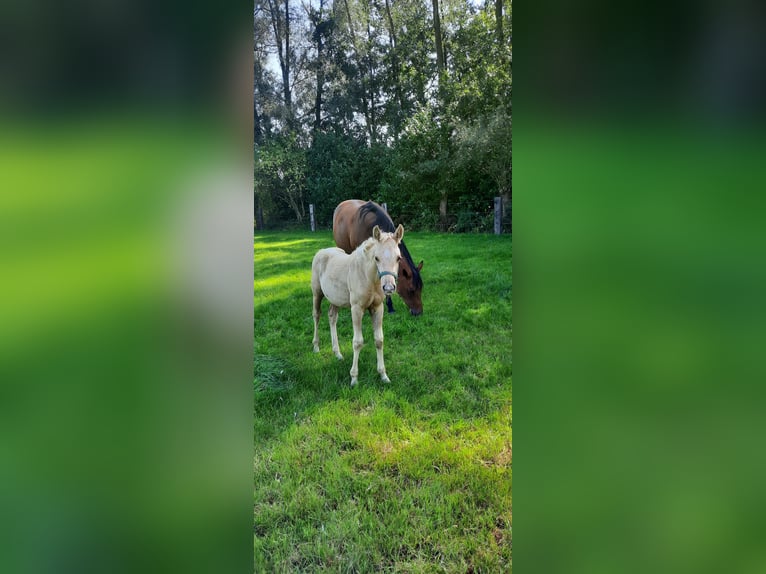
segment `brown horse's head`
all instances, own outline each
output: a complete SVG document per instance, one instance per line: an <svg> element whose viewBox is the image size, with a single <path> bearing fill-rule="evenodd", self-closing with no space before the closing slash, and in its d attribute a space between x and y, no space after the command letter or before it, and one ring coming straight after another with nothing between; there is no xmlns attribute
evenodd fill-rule
<svg viewBox="0 0 766 574"><path fill-rule="evenodd" d="M421 315L423 312L423 307L421 295L423 284L420 274L423 264L422 259L416 267L402 241L400 248L403 256L400 262L399 280L397 286L397 292L408 307L413 316Z"/></svg>

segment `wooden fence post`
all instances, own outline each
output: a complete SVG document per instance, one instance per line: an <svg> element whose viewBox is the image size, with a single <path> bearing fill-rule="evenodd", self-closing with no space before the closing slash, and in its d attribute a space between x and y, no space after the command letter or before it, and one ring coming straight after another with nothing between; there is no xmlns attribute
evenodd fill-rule
<svg viewBox="0 0 766 574"><path fill-rule="evenodd" d="M502 197L494 197L494 232L496 235L500 235L502 231Z"/></svg>
<svg viewBox="0 0 766 574"><path fill-rule="evenodd" d="M311 232L315 232L316 229L314 211L314 204L310 204L309 206L310 210L310 220Z"/></svg>
<svg viewBox="0 0 766 574"><path fill-rule="evenodd" d="M259 204L256 209L256 226L259 231L261 231L264 229L264 225L263 210L262 208Z"/></svg>

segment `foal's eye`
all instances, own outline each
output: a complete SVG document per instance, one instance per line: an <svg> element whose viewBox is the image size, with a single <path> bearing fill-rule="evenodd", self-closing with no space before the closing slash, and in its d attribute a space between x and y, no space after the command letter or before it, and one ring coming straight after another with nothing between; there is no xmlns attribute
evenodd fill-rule
<svg viewBox="0 0 766 574"><path fill-rule="evenodd" d="M379 262L379 259L376 255L375 260L377 262Z"/></svg>

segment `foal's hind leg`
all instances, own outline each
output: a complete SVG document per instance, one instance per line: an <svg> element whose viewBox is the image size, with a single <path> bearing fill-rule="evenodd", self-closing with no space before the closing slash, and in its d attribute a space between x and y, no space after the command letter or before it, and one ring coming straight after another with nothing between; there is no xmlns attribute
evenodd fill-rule
<svg viewBox="0 0 766 574"><path fill-rule="evenodd" d="M351 378L351 385L352 387L356 385L358 381L358 363L359 353L364 343L362 331L362 320L364 313L364 311L360 305L352 305L351 309L353 329L353 360L350 372Z"/></svg>
<svg viewBox="0 0 766 574"><path fill-rule="evenodd" d="M330 324L332 347L334 353L338 360L342 360L343 358L342 354L340 353L338 341L337 330L338 307L330 303L328 314Z"/></svg>
<svg viewBox="0 0 766 574"><path fill-rule="evenodd" d="M377 356L377 369L383 382L387 383L391 382L386 373L383 355L384 339L382 327L383 315L383 305L381 304L372 311L373 330Z"/></svg>
<svg viewBox="0 0 766 574"><path fill-rule="evenodd" d="M321 315L321 304L323 297L323 293L320 291L313 291L313 315L314 325L313 348L314 352L319 352L319 338L318 331L319 319Z"/></svg>

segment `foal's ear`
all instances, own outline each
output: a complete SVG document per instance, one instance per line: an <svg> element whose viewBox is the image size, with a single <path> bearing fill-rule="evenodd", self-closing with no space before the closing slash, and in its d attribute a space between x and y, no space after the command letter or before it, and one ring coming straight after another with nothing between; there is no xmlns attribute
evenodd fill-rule
<svg viewBox="0 0 766 574"><path fill-rule="evenodd" d="M418 271L422 270L423 264L423 260L421 260L417 266Z"/></svg>
<svg viewBox="0 0 766 574"><path fill-rule="evenodd" d="M380 240L381 231L379 226L375 225L372 232L372 236L377 240Z"/></svg>
<svg viewBox="0 0 766 574"><path fill-rule="evenodd" d="M397 243L401 241L403 237L404 231L402 224L399 224L399 225L396 230L395 234L395 238L397 242Z"/></svg>

